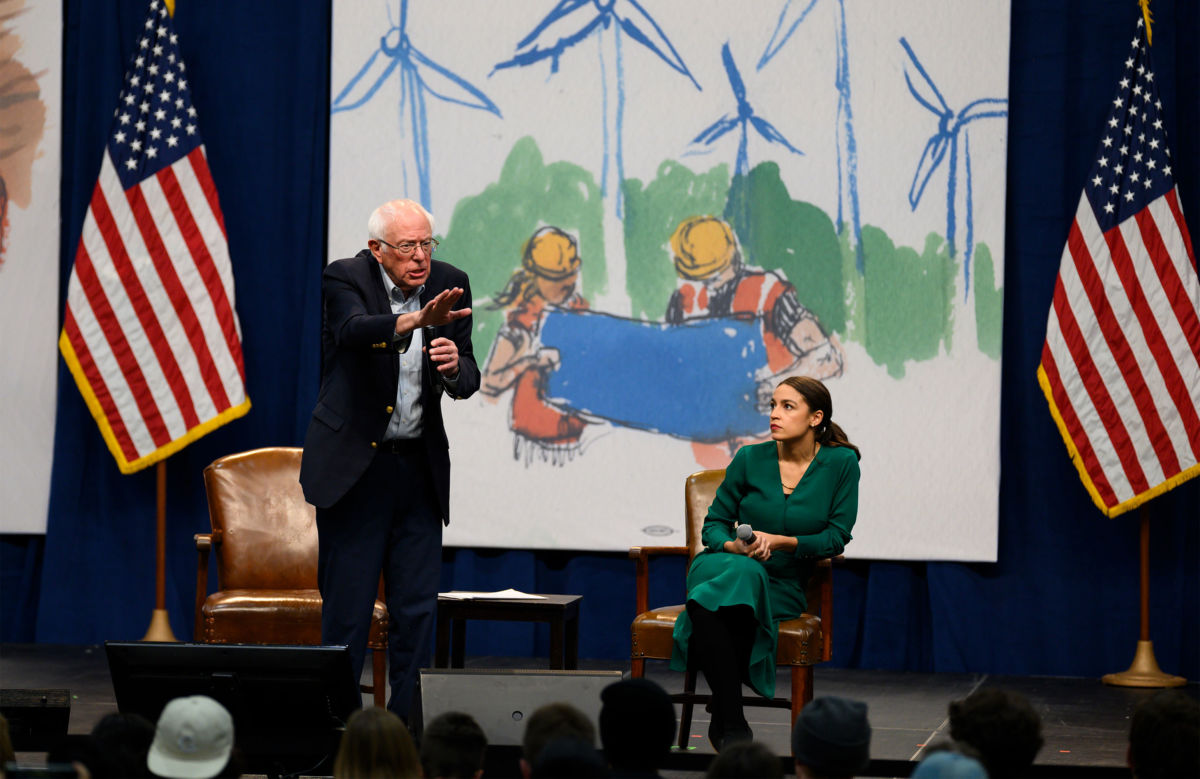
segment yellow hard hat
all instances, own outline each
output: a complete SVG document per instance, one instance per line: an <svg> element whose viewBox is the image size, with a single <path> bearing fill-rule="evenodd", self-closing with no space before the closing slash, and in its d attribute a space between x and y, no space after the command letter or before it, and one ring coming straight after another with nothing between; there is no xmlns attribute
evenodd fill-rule
<svg viewBox="0 0 1200 779"><path fill-rule="evenodd" d="M695 216L681 222L670 239L676 271L683 278L695 280L706 278L725 269L733 262L737 249L731 228L724 221L712 216Z"/></svg>
<svg viewBox="0 0 1200 779"><path fill-rule="evenodd" d="M536 231L526 244L522 264L523 268L529 272L541 277L557 281L568 277L577 272L581 263L575 239L557 227L547 226Z"/></svg>

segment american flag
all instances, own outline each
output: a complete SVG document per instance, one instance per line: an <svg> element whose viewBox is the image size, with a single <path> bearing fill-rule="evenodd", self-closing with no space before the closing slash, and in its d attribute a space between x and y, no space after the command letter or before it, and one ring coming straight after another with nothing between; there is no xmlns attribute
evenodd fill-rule
<svg viewBox="0 0 1200 779"><path fill-rule="evenodd" d="M1038 376L1052 413L1085 486L1100 510L1112 518L1200 474L1200 295L1195 258L1175 184L1143 19L1139 19L1109 115L1061 258Z"/></svg>
<svg viewBox="0 0 1200 779"><path fill-rule="evenodd" d="M234 287L222 213L198 129L186 71L167 7L161 0L152 1L121 90L100 171L85 218L69 283L60 349L122 473L131 473L163 459L201 436L248 411L240 330L234 303Z"/></svg>

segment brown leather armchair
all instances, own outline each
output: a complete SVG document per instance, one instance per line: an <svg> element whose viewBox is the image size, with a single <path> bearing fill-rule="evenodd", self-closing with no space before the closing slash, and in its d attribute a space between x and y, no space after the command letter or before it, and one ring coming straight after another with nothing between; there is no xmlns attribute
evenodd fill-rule
<svg viewBox="0 0 1200 779"><path fill-rule="evenodd" d="M195 535L198 557L195 615L195 641L209 643L321 645L321 599L317 583L318 545L314 507L305 501L298 479L302 449L286 447L270 447L234 454L216 460L203 471L212 532ZM383 602L376 599L368 643L372 653L372 685L361 685L362 692L373 693L375 706L385 706L386 689L387 611ZM218 590L208 596L209 550L216 552Z"/></svg>
<svg viewBox="0 0 1200 779"><path fill-rule="evenodd" d="M636 561L636 617L632 622L631 676L644 677L646 659L669 660L672 653L675 622L685 605L673 605L650 610L648 604L649 559L661 555L687 555L689 563L703 547L701 539L702 526L717 489L724 478L725 470L705 470L690 475L685 483L686 546L630 548L630 556ZM813 664L831 659L832 627L832 560L820 560L807 588L808 608L817 610L780 623L776 665L791 667L791 698L777 697L772 699L750 696L743 698L744 705L789 708L793 726L802 707L813 698ZM678 741L679 748L687 748L694 704L709 704L711 696L696 693L696 675L693 670L685 673L684 693L671 695L672 701L683 704Z"/></svg>

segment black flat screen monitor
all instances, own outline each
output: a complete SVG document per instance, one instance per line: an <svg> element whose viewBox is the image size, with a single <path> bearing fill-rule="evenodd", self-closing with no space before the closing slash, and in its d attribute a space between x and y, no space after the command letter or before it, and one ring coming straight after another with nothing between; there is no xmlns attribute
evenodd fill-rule
<svg viewBox="0 0 1200 779"><path fill-rule="evenodd" d="M362 707L362 697L353 675L348 648L329 646L232 645L141 642L106 642L105 646L117 705L120 713L136 713L155 723L165 705L174 698L193 695L208 695L223 704L234 718L235 742L245 759L247 772L283 775L331 768L345 723L352 712Z"/></svg>

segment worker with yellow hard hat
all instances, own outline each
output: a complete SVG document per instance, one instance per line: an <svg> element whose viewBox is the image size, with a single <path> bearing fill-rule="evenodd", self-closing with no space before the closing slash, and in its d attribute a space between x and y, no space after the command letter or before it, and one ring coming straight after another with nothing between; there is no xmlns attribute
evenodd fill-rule
<svg viewBox="0 0 1200 779"><path fill-rule="evenodd" d="M673 252L675 269L681 278L692 280L704 279L719 273L736 264L740 265L740 254L731 229L724 221L710 216L694 216L681 222L671 237L670 244Z"/></svg>
<svg viewBox="0 0 1200 779"><path fill-rule="evenodd" d="M759 390L768 398L779 381L788 375L803 374L820 380L841 375L843 360L840 345L821 327L814 314L800 303L795 287L780 272L745 265L734 231L726 221L713 215L696 215L681 221L670 238L670 249L678 284L667 305L666 322L674 324L701 318L728 317L760 321L767 363L759 379ZM697 443L693 445L698 463L706 467L724 467L740 440L716 447Z"/></svg>
<svg viewBox="0 0 1200 779"><path fill-rule="evenodd" d="M581 263L576 240L561 229L550 225L537 230L524 245L521 267L510 278L503 289L493 300L493 308L503 308L516 301L528 301L538 297L554 305L559 305L568 299L573 293Z"/></svg>
<svg viewBox="0 0 1200 779"><path fill-rule="evenodd" d="M579 416L555 407L547 401L545 388L549 375L559 364L558 350L541 346L539 335L547 307L571 310L586 310L589 303L576 291L581 261L577 240L557 226L545 226L534 232L523 248L521 264L492 302L492 308L507 308L505 320L493 344L481 377L481 393L494 397L512 387L513 391L510 426L516 438L516 452L530 459L535 455L560 465L575 454L585 422Z"/></svg>

